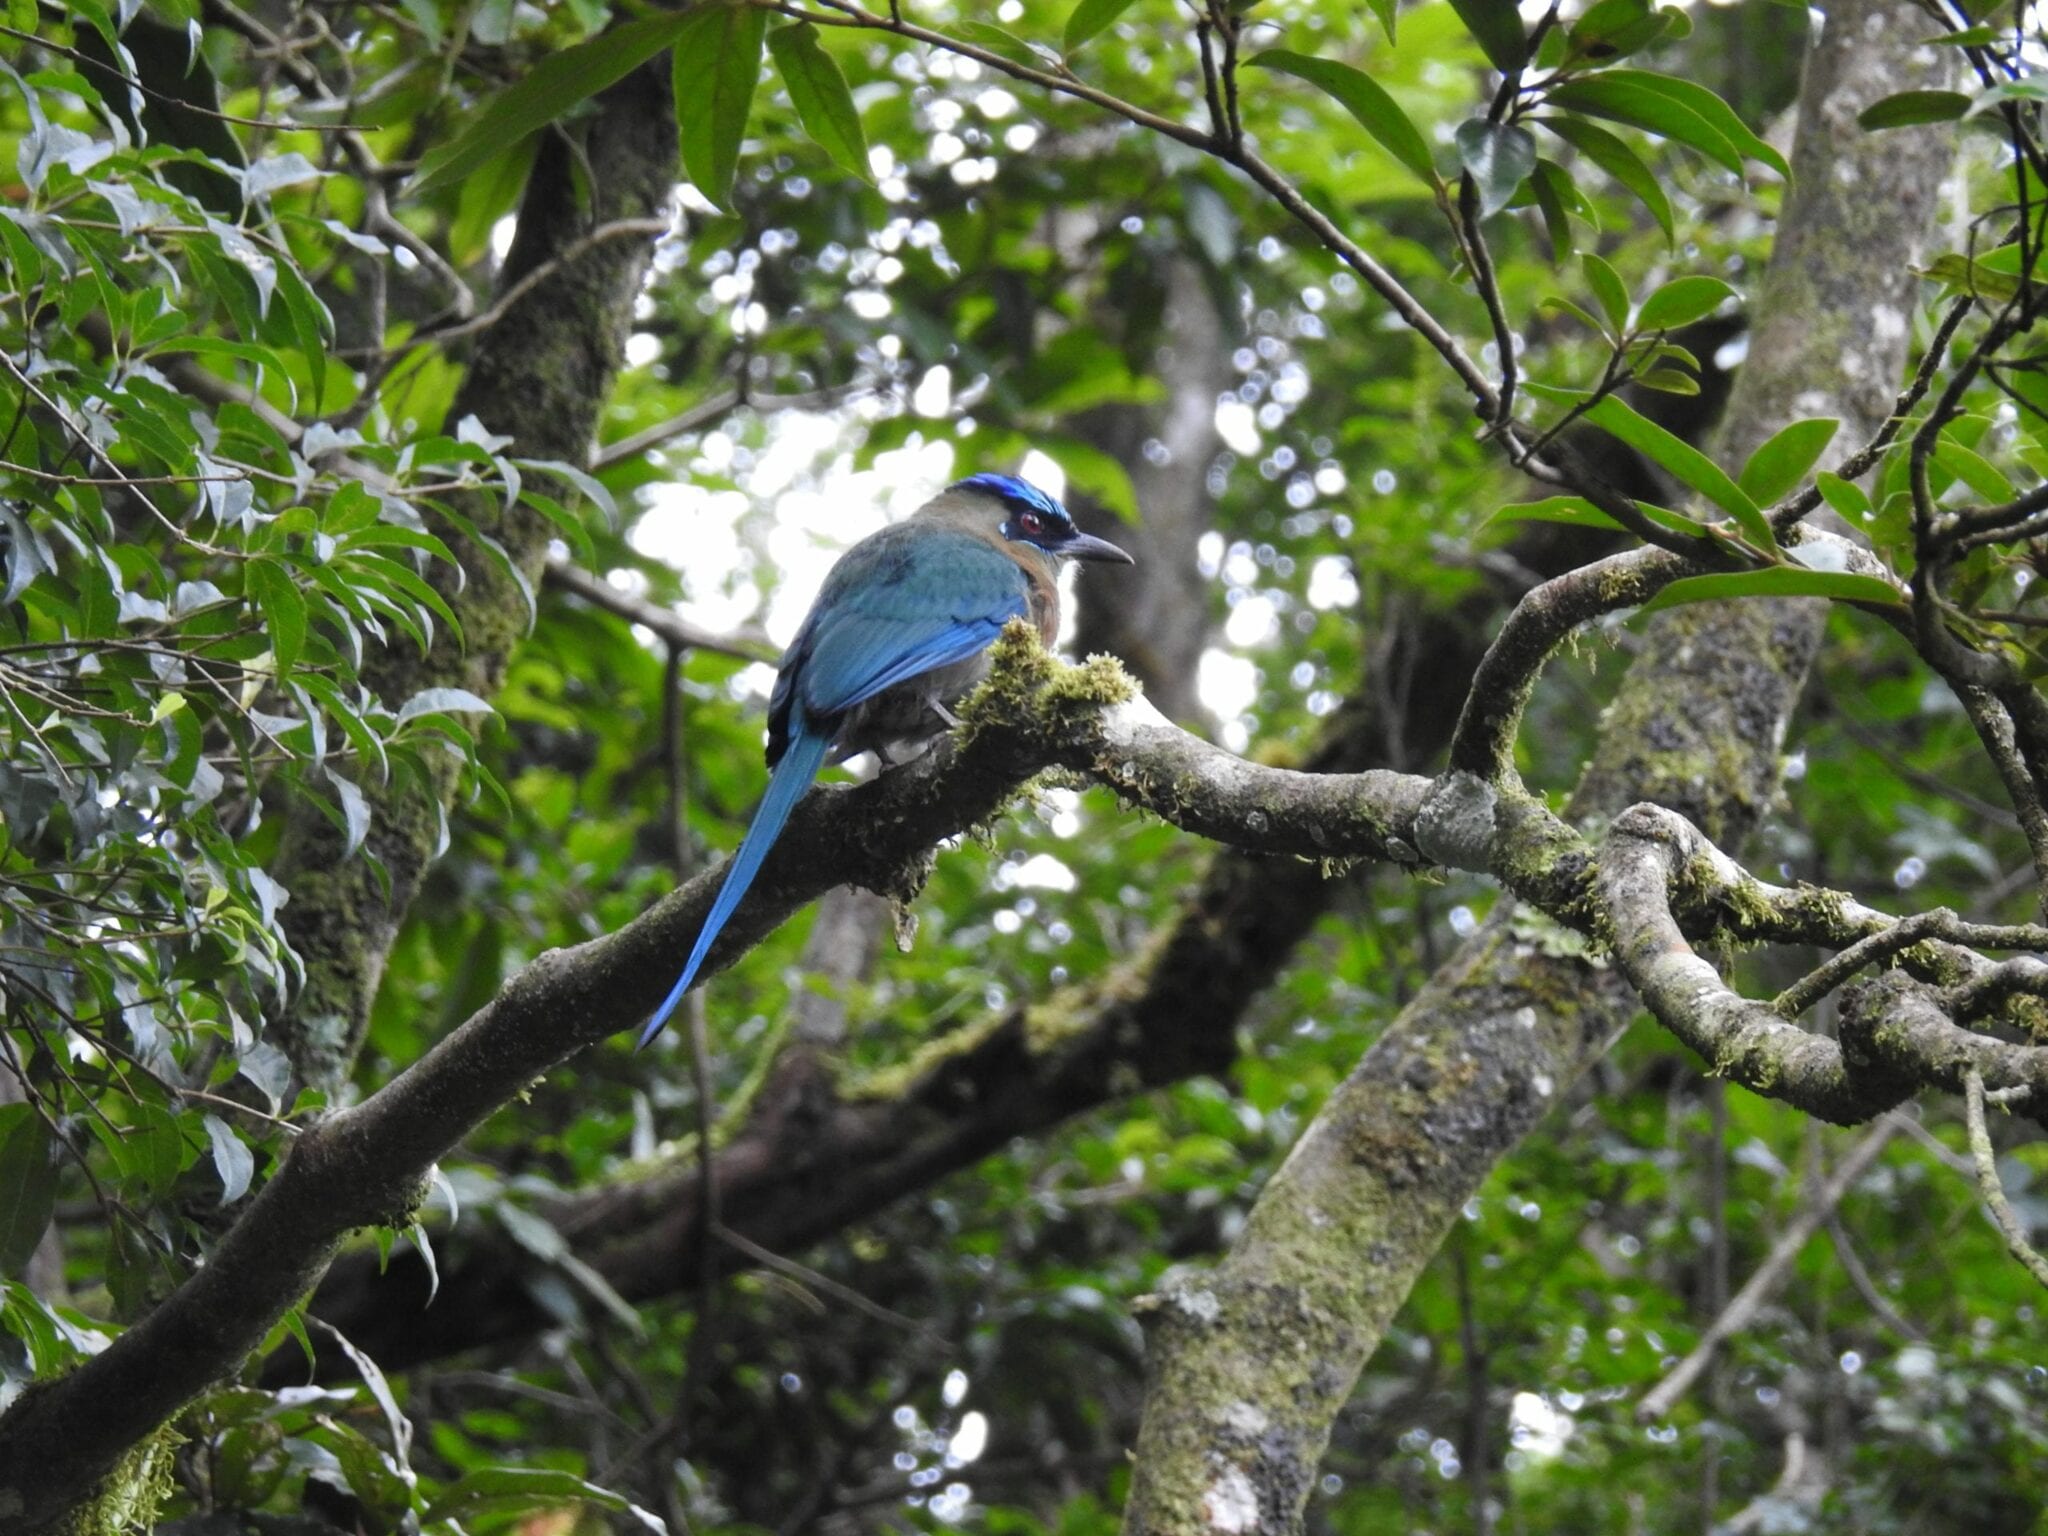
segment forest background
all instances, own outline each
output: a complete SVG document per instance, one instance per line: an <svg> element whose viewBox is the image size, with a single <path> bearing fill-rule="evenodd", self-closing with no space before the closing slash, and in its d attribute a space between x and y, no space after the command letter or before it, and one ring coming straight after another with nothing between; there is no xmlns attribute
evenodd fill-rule
<svg viewBox="0 0 2048 1536"><path fill-rule="evenodd" d="M2047 190L2032 14L1873 5L1559 8L1276 0L608 5L10 2L0 57L0 1025L0 1530L575 1531L2034 1531L2048 1496L2048 1363L2039 1346L2041 1016L2048 728L2035 679L2048 394L2032 346ZM1106 666L1064 671L1012 642L959 743L802 811L683 1024L637 1055L629 1032L666 988L757 794L768 669L833 553L961 474L1025 470L1140 560L1080 584L1070 650L1118 657L1162 721Z"/></svg>

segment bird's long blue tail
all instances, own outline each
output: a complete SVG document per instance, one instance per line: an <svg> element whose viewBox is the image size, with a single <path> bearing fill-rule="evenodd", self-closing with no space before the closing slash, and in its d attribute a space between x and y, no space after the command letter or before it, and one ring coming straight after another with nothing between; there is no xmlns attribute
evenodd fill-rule
<svg viewBox="0 0 2048 1536"><path fill-rule="evenodd" d="M708 950L740 903L795 806L818 775L828 749L828 740L793 711L791 732L784 754L771 774L765 795L736 853L714 904L702 925L681 976L644 1029L637 1044L643 1048L661 1031L695 978Z"/></svg>

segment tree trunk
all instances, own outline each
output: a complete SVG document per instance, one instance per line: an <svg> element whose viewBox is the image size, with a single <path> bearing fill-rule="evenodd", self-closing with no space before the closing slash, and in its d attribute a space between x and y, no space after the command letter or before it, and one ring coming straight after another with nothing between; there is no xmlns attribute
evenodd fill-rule
<svg viewBox="0 0 2048 1536"><path fill-rule="evenodd" d="M1557 930L1502 901L1490 920L1402 1014L1333 1096L1263 1193L1237 1246L1213 1273L1176 1275L1151 1302L1151 1377L1124 1528L1131 1533L1298 1531L1335 1414L1465 1201L1634 1014L1637 1003L1619 976ZM1865 0L1833 6L1808 62L1790 187L1770 268L1756 298L1757 329L1723 437L1731 463L1796 415L1841 415L1840 443L1855 444L1885 419L1903 365L1919 265L1952 145L1946 129L1864 135L1854 115L1881 95L1947 78L1911 15ZM1754 603L1677 609L1656 625L1624 684L1572 807L1576 818L1611 817L1634 801L1650 799L1685 814L1724 848L1755 827L1777 783L1779 746L1826 621L1820 603Z"/></svg>

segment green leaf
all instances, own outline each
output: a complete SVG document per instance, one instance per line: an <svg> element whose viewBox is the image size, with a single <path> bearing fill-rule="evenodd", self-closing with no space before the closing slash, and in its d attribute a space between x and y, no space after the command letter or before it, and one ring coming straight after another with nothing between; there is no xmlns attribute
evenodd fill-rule
<svg viewBox="0 0 2048 1536"><path fill-rule="evenodd" d="M407 190L409 197L458 182L523 138L552 122L584 100L617 82L670 44L675 43L719 11L704 7L684 13L655 15L628 22L586 42L545 57L524 77L494 96L472 115L468 127L450 142L425 156ZM764 13L747 11L759 19Z"/></svg>
<svg viewBox="0 0 2048 1536"><path fill-rule="evenodd" d="M1530 182L1538 208L1543 219L1553 265L1561 264L1571 249L1572 242L1568 211L1562 194L1563 190L1572 190L1569 177L1559 166L1548 160L1539 160Z"/></svg>
<svg viewBox="0 0 2048 1536"><path fill-rule="evenodd" d="M1859 524L1868 519L1873 510L1873 505L1868 495L1861 487L1830 472L1822 471L1816 477L1816 486L1827 505L1839 515L1853 524Z"/></svg>
<svg viewBox="0 0 2048 1536"><path fill-rule="evenodd" d="M743 5L701 5L685 15L674 51L674 86L682 161L690 180L705 197L722 209L730 209L731 188L759 74L766 29L766 11Z"/></svg>
<svg viewBox="0 0 2048 1536"><path fill-rule="evenodd" d="M1510 504L1501 507L1485 520L1484 526L1500 523L1536 521L1603 529L1619 529L1621 525L1584 498L1565 496L1553 496L1534 502Z"/></svg>
<svg viewBox="0 0 2048 1536"><path fill-rule="evenodd" d="M766 41L806 132L837 165L863 180L870 179L867 144L860 119L840 66L820 43L817 29L806 21L771 31Z"/></svg>
<svg viewBox="0 0 2048 1536"><path fill-rule="evenodd" d="M620 1510L629 1506L624 1498L567 1472L547 1469L500 1466L470 1471L438 1496L419 1519L424 1527L448 1520L469 1520L485 1514L514 1513L572 1502L590 1502L607 1509Z"/></svg>
<svg viewBox="0 0 2048 1536"><path fill-rule="evenodd" d="M1581 254L1581 266L1591 292L1610 321L1613 333L1618 336L1627 330L1631 306L1626 288L1619 276L1605 260L1590 251Z"/></svg>
<svg viewBox="0 0 2048 1536"><path fill-rule="evenodd" d="M1623 526L1584 498L1557 496L1535 502L1514 504L1500 508L1487 520L1487 524L1523 521L1542 521L1577 526L1620 530ZM1680 512L1638 500L1634 505L1648 520L1675 532L1696 537L1702 533L1703 527L1699 521Z"/></svg>
<svg viewBox="0 0 2048 1536"><path fill-rule="evenodd" d="M1517 6L1510 0L1451 0L1452 7L1494 67L1505 74L1519 69L1527 58L1527 39Z"/></svg>
<svg viewBox="0 0 2048 1536"><path fill-rule="evenodd" d="M1381 146L1428 184L1439 183L1427 141L1385 89L1361 71L1336 61L1280 50L1269 50L1244 61L1248 65L1279 71L1314 85L1339 102Z"/></svg>
<svg viewBox="0 0 2048 1536"><path fill-rule="evenodd" d="M1638 616L1685 604L1726 599L1751 598L1816 597L1894 607L1905 606L1899 594L1888 582L1873 576L1837 571L1822 571L1787 565L1749 571L1684 578L1672 583L1638 610Z"/></svg>
<svg viewBox="0 0 2048 1536"><path fill-rule="evenodd" d="M1570 82L1548 93L1549 104L1627 124L1690 146L1739 175L1742 168L1741 155L1729 139L1702 116L1672 96L1606 75Z"/></svg>
<svg viewBox="0 0 2048 1536"><path fill-rule="evenodd" d="M1057 60L1048 56L1051 50L1043 49L999 27L981 21L964 21L952 24L953 34L989 52L1035 68Z"/></svg>
<svg viewBox="0 0 2048 1536"><path fill-rule="evenodd" d="M1677 368L1662 367L1648 370L1637 374L1634 381L1639 386L1665 393L1684 396L1692 396L1700 393L1700 384L1695 376Z"/></svg>
<svg viewBox="0 0 2048 1536"><path fill-rule="evenodd" d="M1754 500L1712 460L1665 429L1643 417L1619 399L1610 395L1585 412L1585 418L1640 452L1728 514L1759 549L1774 550L1777 546L1776 536Z"/></svg>
<svg viewBox="0 0 2048 1536"><path fill-rule="evenodd" d="M1065 26L1062 41L1062 54L1071 55L1113 23L1131 4L1133 0L1080 0Z"/></svg>
<svg viewBox="0 0 2048 1536"><path fill-rule="evenodd" d="M2048 100L2048 79L2040 75L2030 75L2019 79L2003 81L1977 94L1971 101L1966 116L1975 117L2009 102L2015 102L2036 105Z"/></svg>
<svg viewBox="0 0 2048 1536"><path fill-rule="evenodd" d="M1574 318L1596 334L1611 340L1609 328L1586 310L1574 302L1559 295L1548 295L1539 301L1538 309L1552 309Z"/></svg>
<svg viewBox="0 0 2048 1536"><path fill-rule="evenodd" d="M1840 422L1832 418L1810 418L1791 423L1757 448L1742 469L1737 482L1759 505L1778 502L1799 485L1839 430Z"/></svg>
<svg viewBox="0 0 2048 1536"><path fill-rule="evenodd" d="M230 1127L218 1117L208 1113L203 1118L210 1142L215 1167L222 1184L221 1206L231 1205L247 1192L254 1170L253 1154Z"/></svg>
<svg viewBox="0 0 2048 1536"><path fill-rule="evenodd" d="M1567 34L1570 52L1575 58L1609 61L1637 52L1664 36L1677 22L1674 12L1653 10L1646 0L1599 0L1572 25Z"/></svg>
<svg viewBox="0 0 2048 1536"><path fill-rule="evenodd" d="M1642 202L1664 232L1668 244L1675 241L1675 221L1669 200L1656 176L1631 146L1606 130L1576 118L1545 116L1531 119L1573 147Z"/></svg>
<svg viewBox="0 0 2048 1536"><path fill-rule="evenodd" d="M1727 299L1739 296L1733 287L1721 279L1697 275L1677 278L1659 288L1643 303L1637 318L1637 327L1643 331L1673 329L1688 325L1711 314Z"/></svg>
<svg viewBox="0 0 2048 1536"><path fill-rule="evenodd" d="M1603 79L1662 93L1691 110L1736 148L1745 158L1761 163L1789 181L1791 169L1780 152L1754 132L1719 94L1690 80L1642 70L1613 70L1602 73Z"/></svg>
<svg viewBox="0 0 2048 1536"><path fill-rule="evenodd" d="M1944 433L1933 446L1931 457L1942 469L1969 487L1972 493L1984 501L1996 505L2012 499L2015 494L2014 487L2004 474L1987 460Z"/></svg>
<svg viewBox="0 0 2048 1536"><path fill-rule="evenodd" d="M2017 296L2021 286L2017 274L2001 272L1984 261L1973 261L1961 253L1943 254L1921 271L1923 275L1941 283L1953 293L1974 295L1996 303L2008 302Z"/></svg>
<svg viewBox="0 0 2048 1536"><path fill-rule="evenodd" d="M1390 45L1396 42L1397 0L1367 0L1375 17L1380 23Z"/></svg>
<svg viewBox="0 0 2048 1536"><path fill-rule="evenodd" d="M1961 93L1943 90L1911 90L1883 98L1858 114L1857 123L1868 132L1925 124L1959 120L1970 110L1971 98Z"/></svg>
<svg viewBox="0 0 2048 1536"><path fill-rule="evenodd" d="M1463 168L1472 178L1479 197L1481 219L1486 219L1506 205L1536 166L1534 137L1524 128L1475 118L1458 125L1454 138Z"/></svg>
<svg viewBox="0 0 2048 1536"><path fill-rule="evenodd" d="M52 1143L47 1125L29 1104L0 1105L0 1274L20 1276L34 1253L52 1217L57 1186L57 1171L51 1157Z"/></svg>
<svg viewBox="0 0 2048 1536"><path fill-rule="evenodd" d="M308 625L305 597L287 570L272 559L259 558L249 562L246 568L247 594L260 611L270 638L278 674L281 678L290 672L302 653Z"/></svg>

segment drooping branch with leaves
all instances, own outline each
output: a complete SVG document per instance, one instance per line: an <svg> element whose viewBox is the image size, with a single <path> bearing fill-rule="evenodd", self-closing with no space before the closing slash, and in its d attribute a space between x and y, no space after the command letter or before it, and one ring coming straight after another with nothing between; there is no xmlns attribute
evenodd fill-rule
<svg viewBox="0 0 2048 1536"><path fill-rule="evenodd" d="M2033 590L2048 414L2033 350L2047 197L2024 12L1959 30L1873 6L1836 6L1808 50L1789 159L1682 62L1691 20L1629 0L1524 20L1506 5L1376 6L1370 38L1319 4L958 8L795 0L529 17L419 5L258 13L213 0L132 12L15 10L0 355L8 429L0 456L0 1124L1 1528L34 1532L311 1509L317 1484L364 1525L442 1527L567 1502L693 1526L722 1517L686 1492L720 1456L721 1277L749 1269L901 1319L798 1260L944 1177L1141 1091L1250 1065L1238 1028L1289 1017L1288 958L1318 932L1365 926L1357 870L1454 883L1492 911L1382 1010L1317 1095L1213 1271L1145 1272L1150 1366L1122 1519L1133 1532L1299 1529L1353 1387L1458 1219L1640 1009L1723 1079L1812 1123L1853 1124L1948 1100L2011 1273L2043 1272L1993 1146L1987 1104L2033 1119L2048 1088L2048 820ZM659 999L722 878L713 865L653 899L754 793L744 673L761 640L681 613L656 529L679 483L700 529L734 485L782 495L775 422L804 411L910 476L942 444L964 472L1035 448L1081 492L1294 623L1301 761L1241 755L1167 722L1114 660L1064 666L1013 632L952 739L874 782L813 792L709 958L714 1014L755 949L754 1021L691 1029L690 1138L641 1160L581 1144L576 1126L623 1124L570 1102L535 1146L490 1139L560 1086L649 1074L608 1044ZM1772 824L1787 729L1833 622L1939 699L2023 862L1977 909L1881 910L1869 886L1745 861ZM574 1389L640 1421L627 1451L521 1465L451 1431L426 1449L383 1371L522 1342L569 1319L615 1386ZM1144 852L1085 857L1047 811L1033 837L1090 899L1030 898L1055 954L1092 909L1093 949L998 985L945 840L1009 824L1017 801L1090 788ZM861 954L823 967L895 1034L806 1020L800 990L765 978L783 920L846 883L941 919L907 980ZM1163 470L1208 442L1146 411L1224 371L1189 305L1249 320L1243 386L1208 413L1230 450L1202 468L1216 539L1143 504L1107 439ZM1467 648L1398 627L1394 585L1464 565L1502 577L1499 620ZM1589 634L1634 651L1567 800L1552 677ZM860 1520L856 1466L877 1432L842 1402L813 1438L842 1450L778 1518ZM604 1340L654 1303L681 1307L672 1412ZM1401 443L1419 480L1485 507L1407 530L1377 511ZM1461 1258L1476 1522L1490 1523L1488 1392ZM372 1412L236 1380L267 1357L264 1379L359 1376ZM1930 233L1957 144L1971 215L1938 257ZM1736 368L1719 434L1683 407ZM1243 650L1292 644L1232 614L1221 636ZM1200 870L1162 826L1221 847ZM737 1073L721 1120L712 1044ZM1353 599L1288 592L1297 569ZM1740 312L1746 361L1712 338ZM1418 65L1454 45L1455 85ZM1140 890L1135 859L1184 873Z"/></svg>

